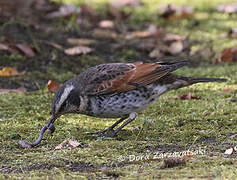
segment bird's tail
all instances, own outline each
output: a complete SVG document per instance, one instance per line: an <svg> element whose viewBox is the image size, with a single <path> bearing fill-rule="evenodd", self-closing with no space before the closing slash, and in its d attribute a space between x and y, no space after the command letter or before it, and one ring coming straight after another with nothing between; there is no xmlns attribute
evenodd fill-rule
<svg viewBox="0 0 237 180"><path fill-rule="evenodd" d="M227 79L217 78L200 78L184 77L179 77L175 76L174 75L175 79L171 86L169 86L169 90L173 89L177 89L188 86L194 84L198 83L215 82L223 82L227 81Z"/></svg>
<svg viewBox="0 0 237 180"><path fill-rule="evenodd" d="M179 80L182 80L187 82L188 84L186 85L196 84L196 83L211 82L226 82L227 80L228 79L220 78L199 78L183 77L178 77Z"/></svg>

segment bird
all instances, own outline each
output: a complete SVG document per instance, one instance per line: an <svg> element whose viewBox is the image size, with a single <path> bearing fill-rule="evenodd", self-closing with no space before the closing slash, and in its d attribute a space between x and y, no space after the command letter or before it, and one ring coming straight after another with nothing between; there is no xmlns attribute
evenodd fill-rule
<svg viewBox="0 0 237 180"><path fill-rule="evenodd" d="M178 61L166 62L144 62L138 61L131 63L113 63L101 64L90 68L73 78L65 82L58 90L55 94L52 101L52 106L51 117L49 121L41 130L38 139L34 142L19 141L19 145L24 148L30 148L39 144L42 139L44 132L48 129L52 134L55 130L54 123L56 119L65 114L72 113L82 114L100 118L120 118L113 124L104 130L92 133L102 137L113 137L118 134L118 132L128 124L135 120L139 112L140 112L156 101L161 95L171 90L177 89L198 83L211 82L224 82L228 79L218 78L198 78L179 76L172 73L174 71L184 66L188 65L191 62L187 60L176 60Z"/></svg>

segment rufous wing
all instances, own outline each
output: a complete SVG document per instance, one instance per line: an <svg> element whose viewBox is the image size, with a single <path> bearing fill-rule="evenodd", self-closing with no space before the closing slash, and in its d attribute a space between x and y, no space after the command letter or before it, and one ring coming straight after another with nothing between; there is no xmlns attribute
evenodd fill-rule
<svg viewBox="0 0 237 180"><path fill-rule="evenodd" d="M129 67L127 68L116 68L116 71L111 71L110 69L106 69L102 72L101 73L102 75L104 80L99 81L90 85L90 91L89 91L91 95L107 94L119 92L123 92L135 89L135 88L145 86L149 84L159 80L162 77L168 74L178 68L184 65L184 62L183 64L176 62L178 63L170 63L172 64L164 63L150 63L137 62L133 63L126 63L128 64L121 63L122 66L126 65Z"/></svg>

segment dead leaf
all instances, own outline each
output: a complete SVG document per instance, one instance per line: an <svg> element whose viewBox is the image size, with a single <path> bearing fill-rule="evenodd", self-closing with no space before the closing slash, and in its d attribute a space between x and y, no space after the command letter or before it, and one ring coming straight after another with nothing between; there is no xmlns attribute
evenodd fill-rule
<svg viewBox="0 0 237 180"><path fill-rule="evenodd" d="M126 6L135 7L140 7L142 3L141 2L140 0L114 0L110 2L110 6L115 7L113 8L118 8L118 9L122 8Z"/></svg>
<svg viewBox="0 0 237 180"><path fill-rule="evenodd" d="M114 31L110 30L106 29L108 30L100 29L95 29L93 32L93 36L97 38L109 38L116 39L118 38L118 34Z"/></svg>
<svg viewBox="0 0 237 180"><path fill-rule="evenodd" d="M181 52L182 52L183 48L183 43L180 41L176 41L172 43L171 44L168 48L168 52L172 54L173 55L175 55Z"/></svg>
<svg viewBox="0 0 237 180"><path fill-rule="evenodd" d="M15 46L20 50L26 55L29 57L34 57L35 56L35 52L32 50L36 48L33 47L28 45L22 44L16 44Z"/></svg>
<svg viewBox="0 0 237 180"><path fill-rule="evenodd" d="M237 90L237 89L229 88L225 88L222 90L226 93L229 93Z"/></svg>
<svg viewBox="0 0 237 180"><path fill-rule="evenodd" d="M147 51L149 52L155 49L153 48L156 48L156 39L150 38L146 39L144 39L140 42L136 43L137 45L137 49L143 51Z"/></svg>
<svg viewBox="0 0 237 180"><path fill-rule="evenodd" d="M237 38L237 28L231 28L228 33L228 37Z"/></svg>
<svg viewBox="0 0 237 180"><path fill-rule="evenodd" d="M64 141L55 147L55 150L60 150L64 147L63 146L67 144L68 140L64 140Z"/></svg>
<svg viewBox="0 0 237 180"><path fill-rule="evenodd" d="M86 4L81 4L80 7L80 15L82 15L84 17L88 17L93 20L98 19L96 18L100 15L96 12L96 9L91 6L89 6L89 5L85 3Z"/></svg>
<svg viewBox="0 0 237 180"><path fill-rule="evenodd" d="M110 20L103 20L99 22L99 27L102 28L106 28L110 29L114 28L114 22Z"/></svg>
<svg viewBox="0 0 237 180"><path fill-rule="evenodd" d="M228 157L232 155L236 150L237 152L237 147L232 147L230 148L225 150L224 155L224 157Z"/></svg>
<svg viewBox="0 0 237 180"><path fill-rule="evenodd" d="M233 47L231 48L227 48L223 50L217 59L216 62L237 62L237 47Z"/></svg>
<svg viewBox="0 0 237 180"><path fill-rule="evenodd" d="M75 47L67 49L64 51L67 55L76 55L87 54L93 51L94 50L90 48L85 46L75 46Z"/></svg>
<svg viewBox="0 0 237 180"><path fill-rule="evenodd" d="M218 5L216 8L218 11L231 14L232 13L236 13L237 11L237 3L232 3L228 4Z"/></svg>
<svg viewBox="0 0 237 180"><path fill-rule="evenodd" d="M8 50L9 48L7 45L0 43L0 50Z"/></svg>
<svg viewBox="0 0 237 180"><path fill-rule="evenodd" d="M185 165L187 161L187 158L183 157L185 158L170 158L164 159L163 166L162 164L161 168L170 168L178 166Z"/></svg>
<svg viewBox="0 0 237 180"><path fill-rule="evenodd" d="M78 147L82 145L80 142L73 140L69 140L69 144L74 148Z"/></svg>
<svg viewBox="0 0 237 180"><path fill-rule="evenodd" d="M50 13L46 15L46 18L52 19L53 18L66 17L70 16L74 14L76 14L80 12L80 8L75 6L76 5L70 4L66 4L68 5L63 5L56 11Z"/></svg>
<svg viewBox="0 0 237 180"><path fill-rule="evenodd" d="M161 18L162 17L169 20L174 20L183 19L191 17L195 16L194 15L194 11L192 7L186 6L181 6L170 4L169 5L163 6L160 7L161 11L163 8L163 13L161 14Z"/></svg>
<svg viewBox="0 0 237 180"><path fill-rule="evenodd" d="M60 85L60 84L52 80L49 80L46 86L46 87L49 93L50 92L54 93L59 89Z"/></svg>
<svg viewBox="0 0 237 180"><path fill-rule="evenodd" d="M77 39L79 38L69 38L68 37L67 42L72 45L82 46L86 46L96 43L96 41L92 39L81 38Z"/></svg>
<svg viewBox="0 0 237 180"><path fill-rule="evenodd" d="M189 100L193 99L196 100L200 100L201 98L200 97L192 96L191 93L187 93L189 94L182 94L178 96L180 97L174 98L168 98L171 100Z"/></svg>
<svg viewBox="0 0 237 180"><path fill-rule="evenodd" d="M0 50L5 50L11 53L12 54L18 54L19 52L17 48L15 46L15 42L11 39L8 38L4 36L3 37L2 36L0 40L2 43L0 45Z"/></svg>
<svg viewBox="0 0 237 180"><path fill-rule="evenodd" d="M34 57L35 55L36 49L35 47L31 45L19 44L15 43L15 41L6 37L2 37L0 41L4 43L0 43L0 50L3 49L1 50L6 50L11 53L14 54L18 54L19 52L19 51L23 53L27 56L30 57Z"/></svg>
<svg viewBox="0 0 237 180"><path fill-rule="evenodd" d="M191 93L187 93L189 94L181 94L179 97L179 99L184 100L190 100L191 99L198 100L202 99L200 97L192 96Z"/></svg>
<svg viewBox="0 0 237 180"><path fill-rule="evenodd" d="M164 56L164 54L160 51L161 50L157 48L155 49L154 50L150 52L149 57L154 58L160 58Z"/></svg>
<svg viewBox="0 0 237 180"><path fill-rule="evenodd" d="M0 76L5 77L16 76L25 74L25 72L18 72L16 68L9 67L5 67L1 70L0 71Z"/></svg>
<svg viewBox="0 0 237 180"><path fill-rule="evenodd" d="M65 140L61 143L55 147L55 150L68 149L72 149L77 147L82 146L82 143L79 142L75 140L72 140L68 139L70 140Z"/></svg>
<svg viewBox="0 0 237 180"><path fill-rule="evenodd" d="M120 9L110 6L109 5L108 14L108 18L114 19L116 21L121 21L127 19L131 14L131 12L123 11Z"/></svg>
<svg viewBox="0 0 237 180"><path fill-rule="evenodd" d="M22 87L15 89L0 89L0 94L13 93L25 93L27 91L26 88Z"/></svg>
<svg viewBox="0 0 237 180"><path fill-rule="evenodd" d="M176 34L167 33L164 37L164 39L162 40L167 41L184 41L186 38L183 36Z"/></svg>
<svg viewBox="0 0 237 180"><path fill-rule="evenodd" d="M157 28L155 25L151 24L150 24L148 28L146 30L142 31L137 31L130 33L127 35L126 35L125 39L126 39L130 40L128 39L141 38L148 38L154 36L157 38L158 37L162 37L164 33L164 32L163 28Z"/></svg>
<svg viewBox="0 0 237 180"><path fill-rule="evenodd" d="M64 48L62 46L56 43L47 41L41 41L44 43L53 47L57 49L61 50Z"/></svg>

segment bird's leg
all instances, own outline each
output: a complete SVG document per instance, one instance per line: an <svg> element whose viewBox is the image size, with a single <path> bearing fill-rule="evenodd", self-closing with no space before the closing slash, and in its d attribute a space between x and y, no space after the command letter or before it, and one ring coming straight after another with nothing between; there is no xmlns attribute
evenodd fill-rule
<svg viewBox="0 0 237 180"><path fill-rule="evenodd" d="M43 135L47 129L49 130L52 135L55 130L55 128L53 124L57 117L52 116L47 124L41 129L38 139L34 142L28 142L21 140L17 143L21 146L19 147L26 148L31 148L39 144L41 141L43 137Z"/></svg>
<svg viewBox="0 0 237 180"><path fill-rule="evenodd" d="M87 134L93 134L104 135L106 132L111 131L113 132L114 131L113 128L117 126L119 124L126 119L128 118L126 117L122 117L124 118L121 118L112 125L109 127L101 131L91 132Z"/></svg>
<svg viewBox="0 0 237 180"><path fill-rule="evenodd" d="M129 116L129 119L123 123L120 127L119 126L116 130L112 131L112 133L108 135L101 135L104 137L111 137L115 136L118 132L128 124L134 120L136 119L137 115L137 113L136 112L132 112Z"/></svg>

